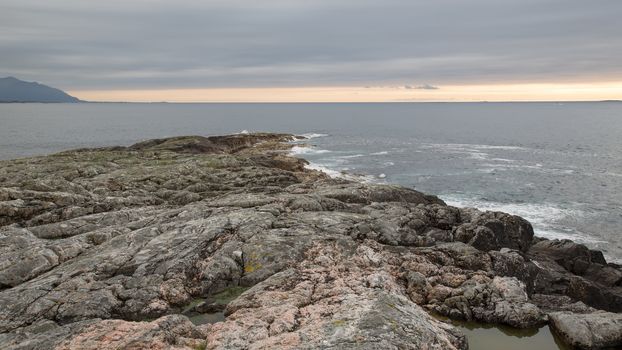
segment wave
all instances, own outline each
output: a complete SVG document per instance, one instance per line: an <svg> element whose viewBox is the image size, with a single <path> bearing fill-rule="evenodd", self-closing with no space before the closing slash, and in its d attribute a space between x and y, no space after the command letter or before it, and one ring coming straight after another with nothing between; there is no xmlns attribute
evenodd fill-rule
<svg viewBox="0 0 622 350"><path fill-rule="evenodd" d="M462 154L466 155L470 158L478 160L496 161L509 163L510 162L514 162L514 160L505 158L490 158L490 154L485 151L505 150L506 151L532 151L531 149L523 147L517 146L492 145L478 144L456 144L452 143L446 144L428 143L424 143L419 146L424 149L435 150L445 153L456 154Z"/></svg>
<svg viewBox="0 0 622 350"><path fill-rule="evenodd" d="M488 154L483 152L466 152L466 154L468 154L470 158L474 159L483 160L487 160L488 158Z"/></svg>
<svg viewBox="0 0 622 350"><path fill-rule="evenodd" d="M508 169L542 169L542 164L529 165L523 164L524 165L516 164L506 164L508 163L500 164L489 163L485 163L481 165L484 166L488 168L493 168L501 170ZM560 170L558 169L550 169L553 170Z"/></svg>
<svg viewBox="0 0 622 350"><path fill-rule="evenodd" d="M487 149L494 150L515 150L526 151L530 150L529 148L518 146L508 146L488 145L478 145L480 144L471 145L465 144L461 146L472 147L478 149L484 149L489 150Z"/></svg>
<svg viewBox="0 0 622 350"><path fill-rule="evenodd" d="M425 148L447 149L462 150L503 150L526 151L531 151L531 149L529 148L519 146L499 145L472 144L463 144L449 143L447 144L429 143L420 144Z"/></svg>
<svg viewBox="0 0 622 350"><path fill-rule="evenodd" d="M330 136L328 134L316 133L304 133L304 134L297 135L303 137L306 139L312 139L317 138Z"/></svg>
<svg viewBox="0 0 622 350"><path fill-rule="evenodd" d="M353 155L349 155L337 157L340 158L347 159L354 158L358 158L366 156L363 154L355 154Z"/></svg>
<svg viewBox="0 0 622 350"><path fill-rule="evenodd" d="M606 176L613 177L622 177L622 173L618 173L609 171L604 171L606 172L585 172L583 173L584 175L593 177L594 176L601 176L608 177Z"/></svg>
<svg viewBox="0 0 622 350"><path fill-rule="evenodd" d="M377 181L375 177L371 175L364 175L354 174L348 173L344 171L338 171L319 164L310 163L305 166L306 169L308 169L322 172L333 178L340 178L352 181L360 182L365 183L376 183Z"/></svg>
<svg viewBox="0 0 622 350"><path fill-rule="evenodd" d="M370 156L385 155L389 153L386 151L381 151L383 152L378 152L367 154L358 154L346 155L335 157L333 158L338 159L349 159L365 157Z"/></svg>
<svg viewBox="0 0 622 350"><path fill-rule="evenodd" d="M573 169L547 168L543 167L543 165L539 163L532 165L527 164L489 163L480 164L485 168L478 169L479 172L488 173L493 173L496 171L506 171L519 170L536 171L539 173L557 175L571 175L576 173L577 171Z"/></svg>
<svg viewBox="0 0 622 350"><path fill-rule="evenodd" d="M305 146L293 146L290 150L290 155L302 155L317 154L321 154L330 153L331 151L323 149L318 149L313 147Z"/></svg>
<svg viewBox="0 0 622 350"><path fill-rule="evenodd" d="M503 158L494 158L490 159L490 161L505 162L509 163L516 162L516 160Z"/></svg>
<svg viewBox="0 0 622 350"><path fill-rule="evenodd" d="M504 203L487 201L469 197L446 195L440 197L449 205L457 207L471 207L486 211L499 211L523 217L529 221L532 225L536 236L552 239L570 239L576 242L592 244L606 242L590 235L562 225L558 223L567 218L578 218L585 217L586 213L580 210L563 208L550 203Z"/></svg>

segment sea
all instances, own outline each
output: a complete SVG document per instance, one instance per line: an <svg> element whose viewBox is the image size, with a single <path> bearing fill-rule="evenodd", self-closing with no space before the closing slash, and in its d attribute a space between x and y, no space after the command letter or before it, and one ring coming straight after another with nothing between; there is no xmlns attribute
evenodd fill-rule
<svg viewBox="0 0 622 350"><path fill-rule="evenodd" d="M212 135L259 131L292 133L308 137L292 149L292 153L308 160L311 168L322 170L333 176L368 182L399 184L438 196L451 205L503 211L524 217L532 223L537 236L555 239L569 239L603 251L609 262L622 263L622 102L529 103L483 103L474 103L217 104L119 103L39 104L0 104L0 160L48 154L73 148L127 145L146 139L182 135Z"/></svg>

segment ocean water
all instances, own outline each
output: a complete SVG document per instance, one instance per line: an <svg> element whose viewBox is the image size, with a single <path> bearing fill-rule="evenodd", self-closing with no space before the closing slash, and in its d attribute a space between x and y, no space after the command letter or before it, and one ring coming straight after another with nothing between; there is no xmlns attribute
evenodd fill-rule
<svg viewBox="0 0 622 350"><path fill-rule="evenodd" d="M409 103L387 104L0 104L0 160L46 154L72 148L130 144L144 139L180 135L209 135L247 131L287 132L307 135L309 147L295 147L292 152L309 160L313 168L324 170L335 176L344 176L363 181L397 183L439 196L451 205L476 207L488 210L499 210L522 216L531 221L538 236L550 238L569 238L605 252L609 261L622 263L622 103Z"/></svg>

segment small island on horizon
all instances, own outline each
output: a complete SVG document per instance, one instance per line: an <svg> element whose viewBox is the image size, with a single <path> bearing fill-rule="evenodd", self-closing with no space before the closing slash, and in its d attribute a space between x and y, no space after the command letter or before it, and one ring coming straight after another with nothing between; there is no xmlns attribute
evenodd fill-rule
<svg viewBox="0 0 622 350"><path fill-rule="evenodd" d="M39 82L29 82L23 81L11 76L10 77L0 78L0 103L70 103L85 102L68 94L62 90L38 83Z"/></svg>

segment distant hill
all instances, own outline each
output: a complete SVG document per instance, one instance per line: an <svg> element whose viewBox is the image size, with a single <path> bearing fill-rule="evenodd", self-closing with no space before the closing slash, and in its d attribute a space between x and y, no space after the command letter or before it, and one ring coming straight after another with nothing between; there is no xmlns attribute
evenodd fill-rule
<svg viewBox="0 0 622 350"><path fill-rule="evenodd" d="M38 82L26 82L13 77L8 77L4 78L0 78L0 102L39 102L48 103L71 102L82 102L78 99L69 95L61 90L37 83Z"/></svg>

